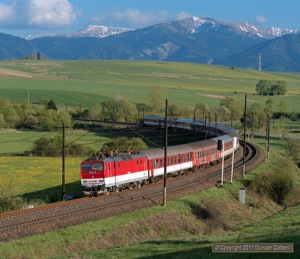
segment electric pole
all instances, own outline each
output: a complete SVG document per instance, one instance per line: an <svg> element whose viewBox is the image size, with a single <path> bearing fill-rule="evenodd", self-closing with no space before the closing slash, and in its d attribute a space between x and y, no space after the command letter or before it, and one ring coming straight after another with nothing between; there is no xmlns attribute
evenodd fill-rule
<svg viewBox="0 0 300 259"><path fill-rule="evenodd" d="M167 157L168 135L168 101L166 98L165 111L165 138L164 155L164 181L163 198L163 206L166 206L166 195L167 191L166 186L167 166Z"/></svg>
<svg viewBox="0 0 300 259"><path fill-rule="evenodd" d="M62 122L62 200L66 199L65 198L65 122Z"/></svg>
<svg viewBox="0 0 300 259"><path fill-rule="evenodd" d="M247 113L246 115L247 107L246 109L247 103L247 94L245 94L245 98L244 113L244 140L243 155L243 170L242 175L244 178L245 174L245 163L246 147L246 119Z"/></svg>

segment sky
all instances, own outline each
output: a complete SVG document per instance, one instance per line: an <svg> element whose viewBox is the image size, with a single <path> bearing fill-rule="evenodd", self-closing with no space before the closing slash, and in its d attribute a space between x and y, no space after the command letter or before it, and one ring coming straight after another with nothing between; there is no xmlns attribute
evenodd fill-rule
<svg viewBox="0 0 300 259"><path fill-rule="evenodd" d="M24 37L27 35L45 35L62 34L77 31L89 25L100 25L133 29L146 27L159 23L168 22L194 16L199 16L212 18L217 20L229 22L246 21L263 28L274 27L300 30L300 0L294 0L196 0L0 0L0 32L9 34L15 36Z"/></svg>

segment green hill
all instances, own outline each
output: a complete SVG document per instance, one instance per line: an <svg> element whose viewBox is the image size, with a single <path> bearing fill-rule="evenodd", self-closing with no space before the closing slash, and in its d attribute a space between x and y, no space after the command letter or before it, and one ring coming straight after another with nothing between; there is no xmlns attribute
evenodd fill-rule
<svg viewBox="0 0 300 259"><path fill-rule="evenodd" d="M242 101L246 92L248 96L248 101L265 103L269 97L257 96L255 92L255 87L258 81L262 79L277 81L282 80L287 83L288 91L286 96L279 96L271 97L274 101L276 107L282 100L289 105L289 111L300 110L299 96L300 92L299 80L300 73L274 73L218 66L204 65L188 63L166 62L126 61L46 61L6 61L0 62L0 95L15 101L28 100L35 102L43 98L52 98L57 104L88 107L112 97L121 96L135 102L148 102L148 96L154 87L161 87L170 104L176 104L182 107L194 107L195 103L204 102L211 106L218 106L221 98L232 96Z"/></svg>

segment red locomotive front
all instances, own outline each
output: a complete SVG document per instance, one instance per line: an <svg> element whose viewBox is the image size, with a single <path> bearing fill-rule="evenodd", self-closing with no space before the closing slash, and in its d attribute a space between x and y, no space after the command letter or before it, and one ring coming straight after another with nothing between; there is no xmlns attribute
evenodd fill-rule
<svg viewBox="0 0 300 259"><path fill-rule="evenodd" d="M103 160L86 160L88 161L83 161L81 164L81 184L83 188L83 191L85 195L91 196L93 193L98 192L102 189L104 190L104 165Z"/></svg>

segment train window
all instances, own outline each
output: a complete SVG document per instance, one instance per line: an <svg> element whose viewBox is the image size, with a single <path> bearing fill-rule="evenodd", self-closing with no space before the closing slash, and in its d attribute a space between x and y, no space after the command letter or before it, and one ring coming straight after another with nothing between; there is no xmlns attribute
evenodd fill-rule
<svg viewBox="0 0 300 259"><path fill-rule="evenodd" d="M163 165L162 159L160 159L160 167L164 166Z"/></svg>
<svg viewBox="0 0 300 259"><path fill-rule="evenodd" d="M174 156L174 164L178 163L176 161L176 156Z"/></svg>
<svg viewBox="0 0 300 259"><path fill-rule="evenodd" d="M178 163L180 163L180 155L178 155Z"/></svg>
<svg viewBox="0 0 300 259"><path fill-rule="evenodd" d="M155 160L154 163L154 168L158 168L158 160Z"/></svg>
<svg viewBox="0 0 300 259"><path fill-rule="evenodd" d="M170 158L168 158L168 165L170 165Z"/></svg>
<svg viewBox="0 0 300 259"><path fill-rule="evenodd" d="M93 167L93 169L98 170L103 170L103 164L94 164Z"/></svg>
<svg viewBox="0 0 300 259"><path fill-rule="evenodd" d="M140 161L136 160L136 164L140 163L138 162Z"/></svg>
<svg viewBox="0 0 300 259"><path fill-rule="evenodd" d="M140 161L140 164L142 164L142 158Z"/></svg>
<svg viewBox="0 0 300 259"><path fill-rule="evenodd" d="M82 171L88 171L92 169L92 165L90 164L82 164Z"/></svg>
<svg viewBox="0 0 300 259"><path fill-rule="evenodd" d="M119 162L118 164L118 168L120 168L121 167Z"/></svg>

